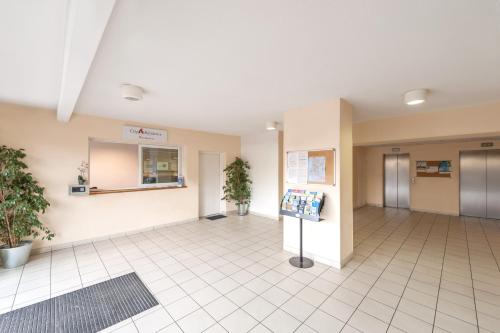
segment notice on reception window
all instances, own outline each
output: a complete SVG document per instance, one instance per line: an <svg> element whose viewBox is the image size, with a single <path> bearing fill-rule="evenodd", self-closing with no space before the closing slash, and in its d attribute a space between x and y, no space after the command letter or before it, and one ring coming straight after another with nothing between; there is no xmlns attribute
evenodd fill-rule
<svg viewBox="0 0 500 333"><path fill-rule="evenodd" d="M287 152L287 182L294 184L303 184L307 183L308 177L308 151L298 151L294 152Z"/></svg>

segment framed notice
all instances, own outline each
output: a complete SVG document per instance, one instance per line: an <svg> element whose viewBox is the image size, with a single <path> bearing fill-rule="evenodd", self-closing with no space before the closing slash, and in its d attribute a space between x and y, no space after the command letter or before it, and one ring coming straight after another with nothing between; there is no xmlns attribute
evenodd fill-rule
<svg viewBox="0 0 500 333"><path fill-rule="evenodd" d="M328 150L294 151L287 152L287 182L293 184L320 184L335 185L335 149L330 149Z"/></svg>
<svg viewBox="0 0 500 333"><path fill-rule="evenodd" d="M416 161L416 165L417 177L433 177L450 178L451 176L452 168L451 161L447 160L441 161Z"/></svg>

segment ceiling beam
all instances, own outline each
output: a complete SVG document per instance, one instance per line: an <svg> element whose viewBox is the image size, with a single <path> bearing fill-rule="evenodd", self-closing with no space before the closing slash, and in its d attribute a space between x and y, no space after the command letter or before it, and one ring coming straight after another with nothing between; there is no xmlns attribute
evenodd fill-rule
<svg viewBox="0 0 500 333"><path fill-rule="evenodd" d="M71 117L90 68L113 10L116 0L72 0L68 2L64 51L64 59L60 92L57 110L57 120L64 122L68 122Z"/></svg>

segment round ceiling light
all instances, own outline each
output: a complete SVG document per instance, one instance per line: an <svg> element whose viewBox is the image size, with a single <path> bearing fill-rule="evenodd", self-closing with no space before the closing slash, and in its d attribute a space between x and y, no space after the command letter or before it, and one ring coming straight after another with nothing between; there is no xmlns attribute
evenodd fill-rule
<svg viewBox="0 0 500 333"><path fill-rule="evenodd" d="M143 90L141 87L133 85L127 84L123 84L122 83L121 88L122 97L127 100L132 101L137 101L142 100L143 96Z"/></svg>
<svg viewBox="0 0 500 333"><path fill-rule="evenodd" d="M277 122L273 121L270 121L266 122L266 129L270 131L276 130L278 125Z"/></svg>
<svg viewBox="0 0 500 333"><path fill-rule="evenodd" d="M425 89L415 89L417 90L412 90L405 93L404 96L404 102L408 105L412 106L414 105L418 105L424 103L426 100L427 94L427 90Z"/></svg>

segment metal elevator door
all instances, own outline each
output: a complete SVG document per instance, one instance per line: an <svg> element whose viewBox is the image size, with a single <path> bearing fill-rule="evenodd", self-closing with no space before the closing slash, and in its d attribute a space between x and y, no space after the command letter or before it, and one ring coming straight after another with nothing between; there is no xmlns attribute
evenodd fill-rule
<svg viewBox="0 0 500 333"><path fill-rule="evenodd" d="M410 159L408 154L400 154L396 155L384 155L384 205L389 207L402 208L409 208L410 205L409 180Z"/></svg>
<svg viewBox="0 0 500 333"><path fill-rule="evenodd" d="M488 218L500 219L500 150L484 150L480 151L466 151L460 153L460 215Z"/></svg>

